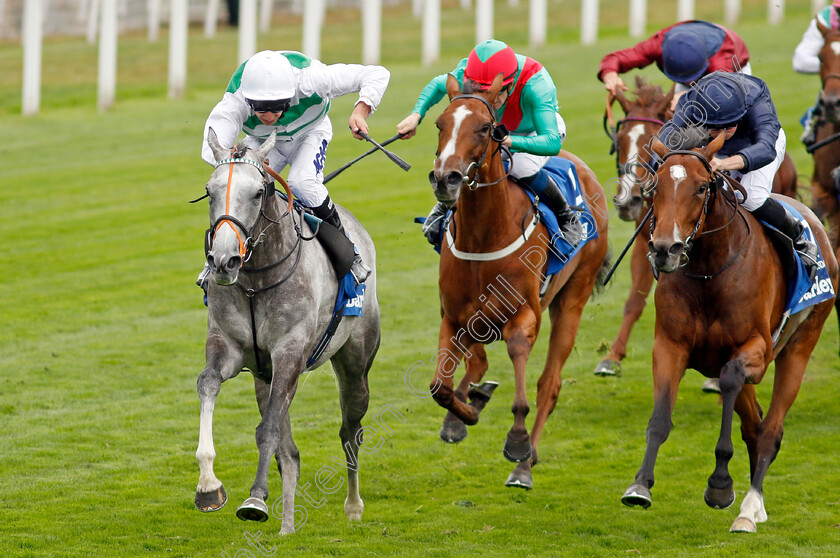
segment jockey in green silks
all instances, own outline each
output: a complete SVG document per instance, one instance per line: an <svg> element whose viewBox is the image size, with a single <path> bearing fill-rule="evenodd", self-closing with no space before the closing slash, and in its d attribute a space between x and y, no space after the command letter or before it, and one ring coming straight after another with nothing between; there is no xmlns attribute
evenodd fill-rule
<svg viewBox="0 0 840 558"><path fill-rule="evenodd" d="M566 134L565 122L560 115L555 84L546 69L536 60L517 54L505 43L497 40L489 40L479 44L450 72L458 81L464 95L487 90L497 75L503 74L503 86L494 105L496 119L511 132L503 143L512 153L511 175L529 188L556 214L563 237L574 247L580 242L583 230L576 214L564 198L558 186L543 167L551 157L558 154ZM446 95L446 83L449 73L434 77L422 91L411 114L398 124L397 131L406 139L412 137L427 111ZM422 228L429 242L436 244L439 240L443 219L449 207L438 201Z"/></svg>

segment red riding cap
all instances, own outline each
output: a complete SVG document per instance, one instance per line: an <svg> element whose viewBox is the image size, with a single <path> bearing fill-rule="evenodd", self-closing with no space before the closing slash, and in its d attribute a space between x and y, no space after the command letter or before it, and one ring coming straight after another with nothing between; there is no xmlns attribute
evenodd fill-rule
<svg viewBox="0 0 840 558"><path fill-rule="evenodd" d="M519 67L516 55L508 45L498 40L488 40L476 46L470 53L465 70L464 77L481 85L485 89L489 87L500 72L503 76L503 87L513 82Z"/></svg>

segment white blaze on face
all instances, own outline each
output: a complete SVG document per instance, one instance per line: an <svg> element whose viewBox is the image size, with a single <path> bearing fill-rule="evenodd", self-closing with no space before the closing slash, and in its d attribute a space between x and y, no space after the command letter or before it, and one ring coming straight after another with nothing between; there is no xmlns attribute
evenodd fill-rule
<svg viewBox="0 0 840 558"><path fill-rule="evenodd" d="M681 165L673 165L670 170L670 175L674 182L675 192L682 181L687 177L687 173L685 168Z"/></svg>
<svg viewBox="0 0 840 558"><path fill-rule="evenodd" d="M830 47L835 54L836 55L840 56L840 41L834 41L830 43Z"/></svg>
<svg viewBox="0 0 840 558"><path fill-rule="evenodd" d="M638 141L639 137L644 133L644 124L638 123L632 127L628 134L630 141L626 161L629 162L638 162L638 153L639 155ZM619 197L617 201L621 204L625 203L631 195L632 187L636 179L635 173L628 173L621 177Z"/></svg>
<svg viewBox="0 0 840 558"><path fill-rule="evenodd" d="M461 104L453 113L453 122L452 135L441 152L438 159L440 165L445 165L447 159L451 156L455 154L456 142L461 124L462 124L466 117L470 115L471 111Z"/></svg>

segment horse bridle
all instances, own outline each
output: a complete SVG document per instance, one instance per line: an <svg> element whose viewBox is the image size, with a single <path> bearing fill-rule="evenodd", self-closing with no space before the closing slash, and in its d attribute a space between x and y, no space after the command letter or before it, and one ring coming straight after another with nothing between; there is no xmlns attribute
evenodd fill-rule
<svg viewBox="0 0 840 558"><path fill-rule="evenodd" d="M683 270L684 274L692 278L707 280L714 278L732 265L742 253L751 235L751 231L748 220L737 210L737 197L733 196L733 214L723 226L707 231L699 232L705 217L711 209L710 201L722 188L724 182L740 192L746 196L746 192L741 185L722 173L713 170L708 160L700 153L690 150L673 150L662 157L662 163L673 155L690 155L700 160L709 174L709 178L705 192L703 206L692 231L684 242L684 248L680 256L679 268L684 268L689 262L688 254L692 249L695 239L704 236L709 235L729 227L734 220L736 215L740 215L747 228L747 237L735 255L714 274L700 275L691 274ZM651 214L650 231L652 236L655 226L655 217ZM653 256L649 253L649 259Z"/></svg>
<svg viewBox="0 0 840 558"><path fill-rule="evenodd" d="M450 104L456 100L465 99L474 99L482 102L487 109L491 117L491 128L487 144L479 160L470 162L463 177L463 184L471 190L482 187L492 186L500 183L508 177L512 171L513 165L512 158L508 149L502 145L503 142L509 134L505 126L501 123L497 123L494 111L488 100L478 95L470 94L462 94L454 97L450 100ZM510 165L504 176L493 182L483 183L478 182L478 171L483 165L494 141L497 145L496 149L493 151L493 155L500 151L504 151L508 153ZM469 177L472 172L472 178Z"/></svg>
<svg viewBox="0 0 840 558"><path fill-rule="evenodd" d="M835 133L807 147L806 150L809 154L813 154L818 149L840 139L840 133ZM821 76L822 89L825 89L826 82L830 79L835 79L840 80L840 74L834 73L829 73L823 79ZM821 107L825 107L823 96L821 91L818 103ZM817 124L818 125L822 125L826 122L821 115Z"/></svg>

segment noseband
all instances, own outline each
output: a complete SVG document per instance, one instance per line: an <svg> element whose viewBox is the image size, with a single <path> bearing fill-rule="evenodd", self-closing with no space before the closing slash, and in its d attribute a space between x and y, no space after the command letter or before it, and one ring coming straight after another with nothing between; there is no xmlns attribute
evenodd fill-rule
<svg viewBox="0 0 840 558"><path fill-rule="evenodd" d="M450 100L450 104L456 100L467 99L474 99L482 102L489 112L491 119L491 129L488 142L479 160L470 162L463 177L463 184L471 190L475 190L477 188L490 186L501 183L511 173L513 162L508 149L502 146L502 143L509 134L506 128L503 124L497 124L494 111L489 102L484 98L478 95L470 94L462 94L454 97ZM510 166L503 177L493 182L483 183L478 182L478 171L483 165L493 142L497 143L497 147L493 152L493 154L503 150L509 154Z"/></svg>

